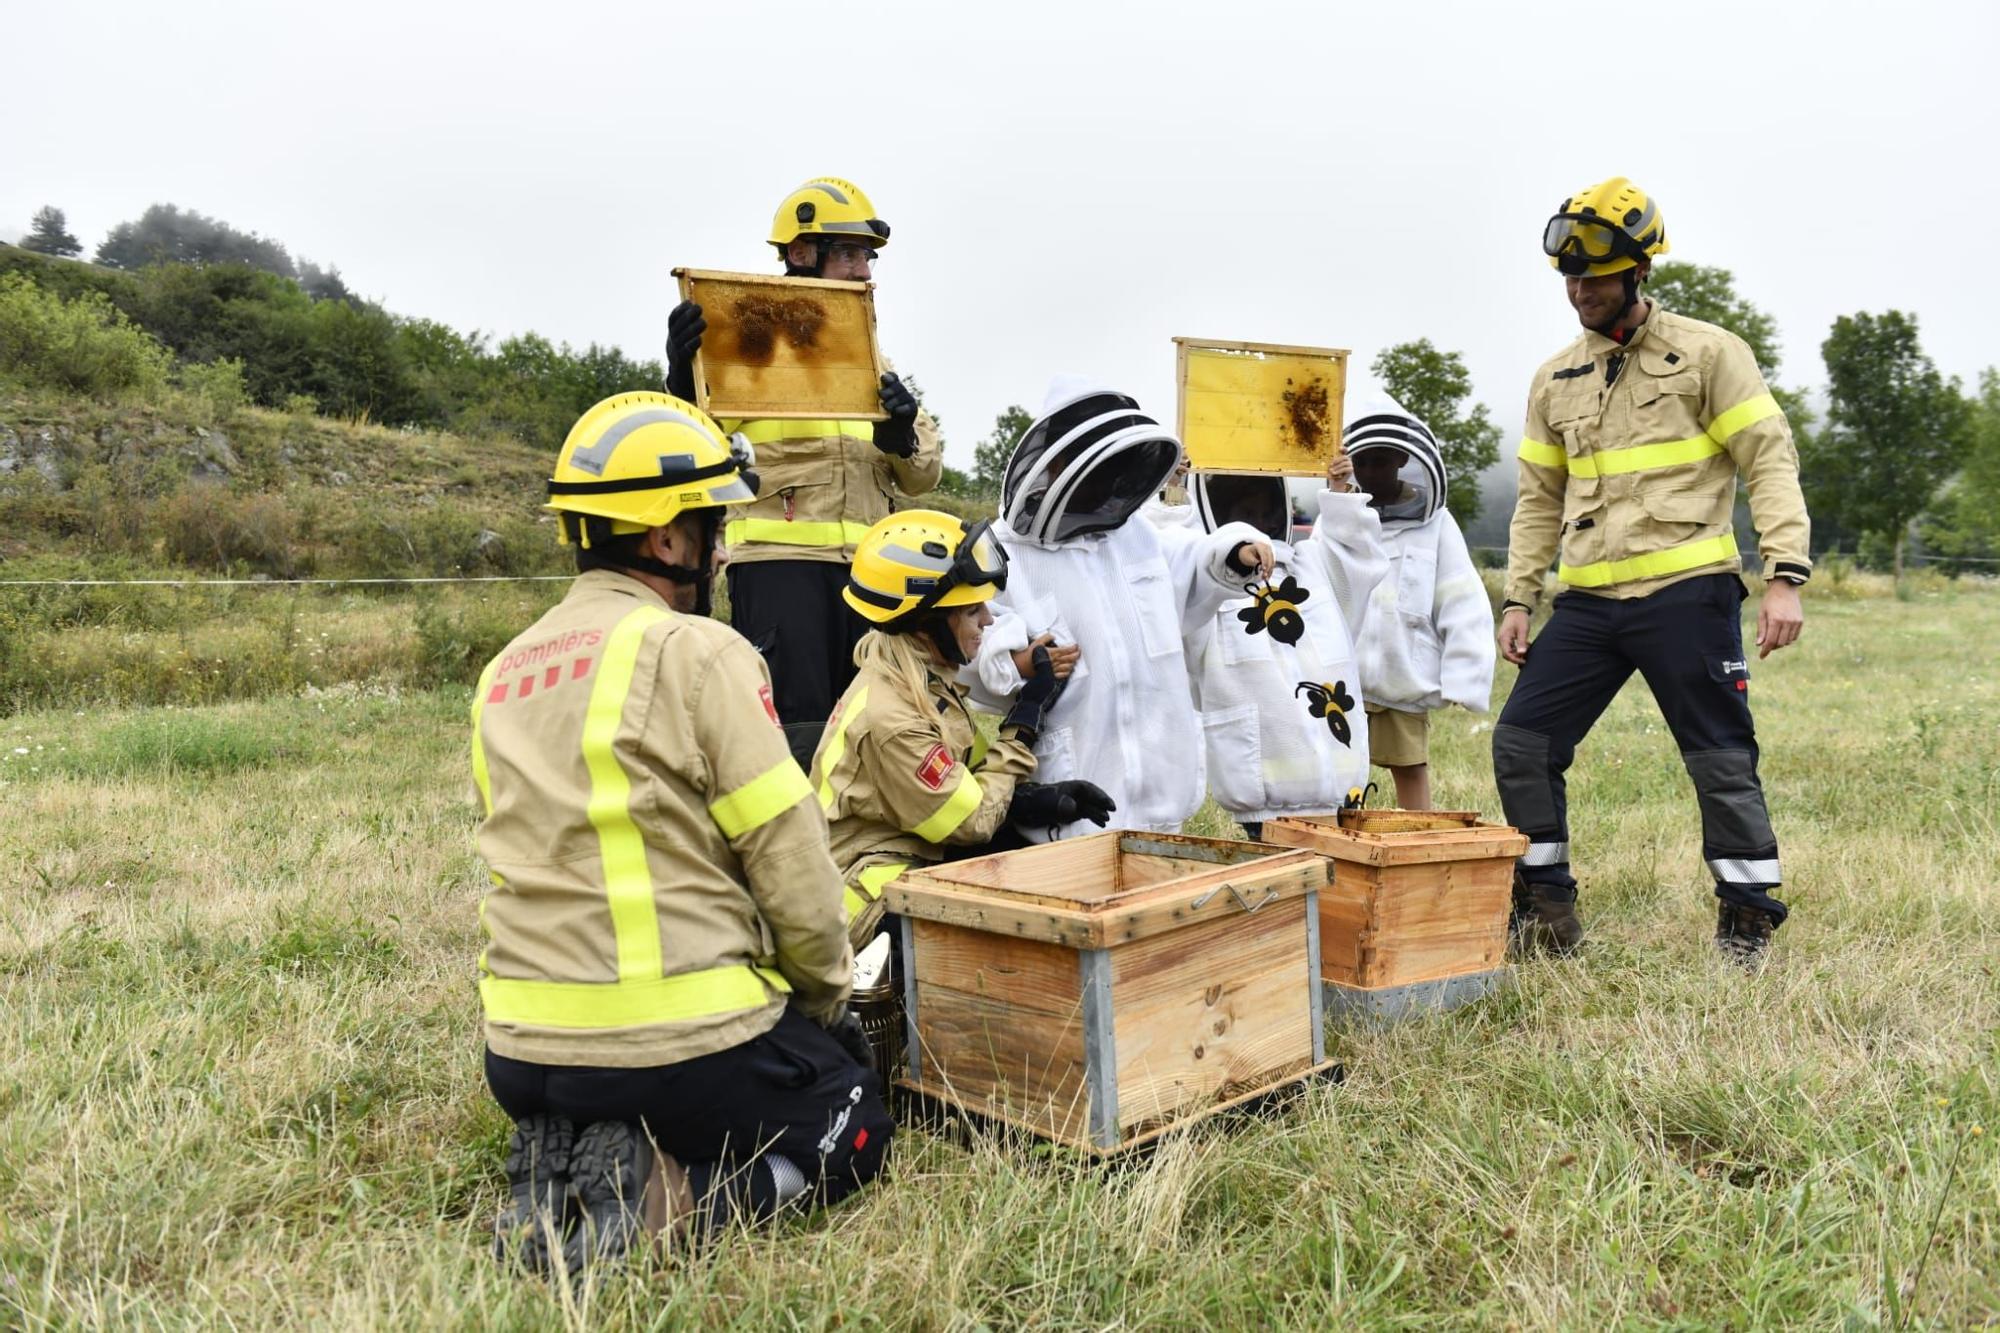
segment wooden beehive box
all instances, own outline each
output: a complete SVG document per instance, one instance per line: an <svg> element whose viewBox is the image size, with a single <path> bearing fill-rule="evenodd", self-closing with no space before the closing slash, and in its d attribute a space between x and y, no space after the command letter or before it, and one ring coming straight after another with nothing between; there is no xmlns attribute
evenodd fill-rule
<svg viewBox="0 0 2000 1333"><path fill-rule="evenodd" d="M1177 337L1178 433L1193 468L1209 471L1322 475L1341 446L1347 350Z"/></svg>
<svg viewBox="0 0 2000 1333"><path fill-rule="evenodd" d="M1336 999L1367 1000L1352 993L1382 991L1496 972L1503 967L1514 860L1526 850L1527 838L1511 827L1480 822L1476 811L1360 810L1325 816L1282 817L1263 824L1266 842L1309 850L1332 860L1333 879L1319 899L1322 974Z"/></svg>
<svg viewBox="0 0 2000 1333"><path fill-rule="evenodd" d="M1124 1150L1182 1124L1326 1068L1317 926L1327 863L1311 852L1175 835L1111 832L913 871L889 884L887 906L900 917L908 1029L907 1087L938 1101L1100 1154Z"/></svg>
<svg viewBox="0 0 2000 1333"><path fill-rule="evenodd" d="M694 367L698 406L718 419L835 419L880 421L886 418L879 397L883 367L877 343L871 284L675 268L682 299L700 303L707 326Z"/></svg>

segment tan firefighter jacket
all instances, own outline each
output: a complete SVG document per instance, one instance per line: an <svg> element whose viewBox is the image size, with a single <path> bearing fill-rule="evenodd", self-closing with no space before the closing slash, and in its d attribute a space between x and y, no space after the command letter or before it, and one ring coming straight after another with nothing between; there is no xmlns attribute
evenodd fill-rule
<svg viewBox="0 0 2000 1333"><path fill-rule="evenodd" d="M943 859L945 845L974 846L990 841L1002 827L1017 784L1036 769L1032 749L1007 730L989 748L976 729L965 697L953 678L935 665L916 636L870 631L854 652L859 672L836 707L813 761L813 779L819 805L829 818L834 859L847 879L846 907L853 935L866 940L880 914L877 902L884 885L911 862L935 863Z"/></svg>
<svg viewBox="0 0 2000 1333"><path fill-rule="evenodd" d="M1810 575L1809 521L1799 484L1797 454L1784 414L1767 389L1747 344L1729 331L1655 307L1626 345L1589 330L1536 371L1519 452L1519 494L1512 520L1506 600L1532 609L1540 599L1544 576L1560 542L1558 577L1564 589L1617 598L1641 597L1686 577L1743 568L1731 524L1738 477L1746 481L1766 577L1786 576L1801 583ZM1622 355L1615 381L1606 385L1607 362Z"/></svg>
<svg viewBox="0 0 2000 1333"><path fill-rule="evenodd" d="M648 587L619 573L595 571L580 575L563 600L487 665L474 699L472 764L484 816L476 839L493 881L480 912L489 943L479 969L487 1043L500 1056L549 1065L649 1066L679 1062L740 1044L772 1028L792 994L808 1017L830 1022L848 997L852 960L823 818L776 722L763 660L734 630L705 618L676 614Z"/></svg>
<svg viewBox="0 0 2000 1333"><path fill-rule="evenodd" d="M857 542L872 524L896 510L898 494L910 498L934 489L942 473L941 446L933 419L920 407L915 422L916 449L907 460L881 451L873 444L876 422L831 420L754 420L723 423L726 430L744 433L754 447L760 486L757 500L731 509L723 536L733 562L787 559L850 563Z"/></svg>

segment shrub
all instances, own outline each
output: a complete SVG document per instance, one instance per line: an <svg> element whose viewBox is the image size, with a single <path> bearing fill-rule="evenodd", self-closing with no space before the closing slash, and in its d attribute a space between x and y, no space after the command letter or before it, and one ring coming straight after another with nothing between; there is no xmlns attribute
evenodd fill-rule
<svg viewBox="0 0 2000 1333"><path fill-rule="evenodd" d="M211 362L186 364L181 368L180 379L183 390L201 406L204 415L211 424L229 420L248 403L248 395L242 361L238 358L221 358Z"/></svg>
<svg viewBox="0 0 2000 1333"><path fill-rule="evenodd" d="M148 334L133 325L100 293L86 293L67 301L38 287L24 273L0 274L0 372L34 386L106 398L126 392L152 398L165 387L172 362L171 354Z"/></svg>
<svg viewBox="0 0 2000 1333"><path fill-rule="evenodd" d="M420 659L425 678L434 682L475 683L484 668L526 625L512 608L475 603L447 610L431 599L418 605L414 618Z"/></svg>
<svg viewBox="0 0 2000 1333"><path fill-rule="evenodd" d="M245 493L224 489L206 488L178 492L160 504L158 520L167 556L186 566L228 573L261 573L280 578L296 578L310 572L312 559L300 540L298 517L290 498L278 493Z"/></svg>

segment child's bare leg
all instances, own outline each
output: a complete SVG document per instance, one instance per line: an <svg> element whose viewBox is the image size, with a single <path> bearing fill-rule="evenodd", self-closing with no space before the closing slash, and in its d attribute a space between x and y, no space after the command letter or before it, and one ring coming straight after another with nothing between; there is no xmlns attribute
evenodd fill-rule
<svg viewBox="0 0 2000 1333"><path fill-rule="evenodd" d="M1431 800L1428 768L1426 764L1389 766L1395 787L1398 807L1411 810L1431 810Z"/></svg>

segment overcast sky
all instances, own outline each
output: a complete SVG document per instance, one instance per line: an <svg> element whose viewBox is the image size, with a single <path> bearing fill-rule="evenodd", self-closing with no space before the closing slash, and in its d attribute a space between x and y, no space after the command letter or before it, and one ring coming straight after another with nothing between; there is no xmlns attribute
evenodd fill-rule
<svg viewBox="0 0 2000 1333"><path fill-rule="evenodd" d="M659 356L675 265L767 271L766 230L778 199L810 175L843 175L869 190L895 236L876 278L884 349L921 382L960 466L1007 403L1037 404L1053 372L1086 372L1127 390L1171 424L1175 334L1352 348L1359 371L1382 346L1421 335L1467 356L1477 393L1512 436L1532 369L1575 332L1558 280L1538 251L1542 222L1566 194L1607 175L1627 174L1661 201L1677 259L1726 267L1781 327L1784 383L1807 388L1823 379L1817 348L1835 314L1893 307L1915 312L1939 367L1972 381L2000 350L1982 315L2000 293L1992 252L2000 229L1999 5L1992 0L1879 3L1737 3L979 4L531 3L117 3L10 6L7 122L0 134L0 236L20 231L40 204L61 206L87 249L152 202L174 202L279 240L400 313Z"/></svg>

